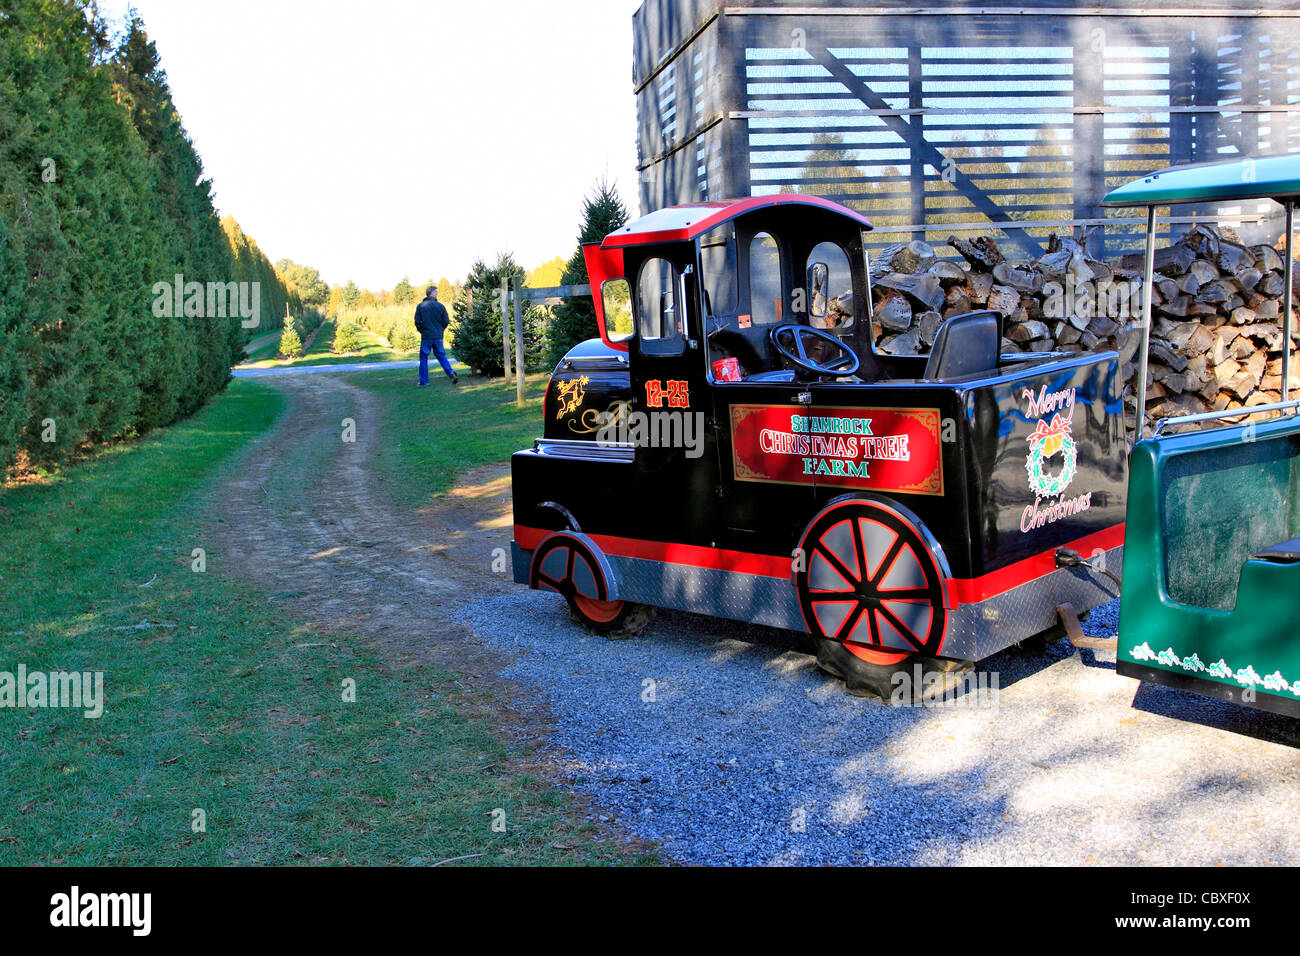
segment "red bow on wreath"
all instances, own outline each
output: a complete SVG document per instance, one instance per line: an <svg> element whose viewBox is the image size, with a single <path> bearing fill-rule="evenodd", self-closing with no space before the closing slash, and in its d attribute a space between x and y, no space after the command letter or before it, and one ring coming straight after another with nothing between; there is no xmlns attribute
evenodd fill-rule
<svg viewBox="0 0 1300 956"><path fill-rule="evenodd" d="M1045 457L1050 457L1060 450L1065 440L1071 433L1070 423L1068 419L1063 419L1059 413L1052 417L1050 423L1040 420L1037 425L1035 431L1026 439L1033 445L1042 444L1042 452Z"/></svg>

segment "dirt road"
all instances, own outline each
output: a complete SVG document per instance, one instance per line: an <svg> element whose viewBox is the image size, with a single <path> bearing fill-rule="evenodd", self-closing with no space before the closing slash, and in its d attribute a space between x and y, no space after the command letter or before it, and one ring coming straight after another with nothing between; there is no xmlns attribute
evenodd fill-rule
<svg viewBox="0 0 1300 956"><path fill-rule="evenodd" d="M507 590L510 574L492 572L494 549L510 547L509 473L505 465L469 471L454 491L433 506L412 512L395 510L378 490L369 465L382 428L382 405L372 394L337 375L286 375L273 378L289 402L280 420L255 446L211 503L209 525L215 540L212 552L242 579L261 583L315 631L353 636L375 646L390 666L430 663L466 673L491 696L510 706L509 730L528 737L543 733L548 716L536 696L496 676L503 662L457 622L458 610L470 601ZM345 434L345 419L353 423L353 434Z"/></svg>

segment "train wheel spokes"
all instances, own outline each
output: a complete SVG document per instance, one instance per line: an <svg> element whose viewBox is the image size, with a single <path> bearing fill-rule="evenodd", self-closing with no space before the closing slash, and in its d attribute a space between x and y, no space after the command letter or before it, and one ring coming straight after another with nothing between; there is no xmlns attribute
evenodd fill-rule
<svg viewBox="0 0 1300 956"><path fill-rule="evenodd" d="M947 616L943 603L943 579L939 566L921 534L911 522L884 504L871 501L848 501L824 511L808 529L801 544L806 563L795 578L806 625L814 636L837 641L856 657L873 664L894 664L916 654L934 656L942 643Z"/></svg>
<svg viewBox="0 0 1300 956"><path fill-rule="evenodd" d="M640 605L609 597L610 590L604 566L590 545L572 533L557 532L543 541L534 554L530 572L530 587L554 591L566 598L572 615L590 630L608 637L625 637L634 635L650 618L649 610Z"/></svg>
<svg viewBox="0 0 1300 956"><path fill-rule="evenodd" d="M579 597L595 602L607 602L608 586L602 566L592 551L584 542L569 534L560 533L551 536L542 542L533 557L531 569L531 586L552 590L568 598Z"/></svg>

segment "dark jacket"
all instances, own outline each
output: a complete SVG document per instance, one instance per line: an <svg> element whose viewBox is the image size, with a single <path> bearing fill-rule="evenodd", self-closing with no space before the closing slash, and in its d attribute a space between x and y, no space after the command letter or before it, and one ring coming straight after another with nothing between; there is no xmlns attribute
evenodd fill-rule
<svg viewBox="0 0 1300 956"><path fill-rule="evenodd" d="M423 300L416 308L414 321L422 339L434 339L442 337L449 323L449 317L447 311L443 305L435 299L430 297Z"/></svg>

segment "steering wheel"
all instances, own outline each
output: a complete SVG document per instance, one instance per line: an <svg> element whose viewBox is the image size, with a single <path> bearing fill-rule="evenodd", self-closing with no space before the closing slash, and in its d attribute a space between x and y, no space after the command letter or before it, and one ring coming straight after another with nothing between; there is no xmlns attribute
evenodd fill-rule
<svg viewBox="0 0 1300 956"><path fill-rule="evenodd" d="M799 324L786 324L771 329L769 336L772 345L780 355L799 368L816 375L840 377L854 375L860 368L860 359L844 342L829 332ZM842 353L840 357L821 364L809 358L804 342L808 337L826 342ZM783 343L782 339L787 336L792 339L793 350Z"/></svg>

